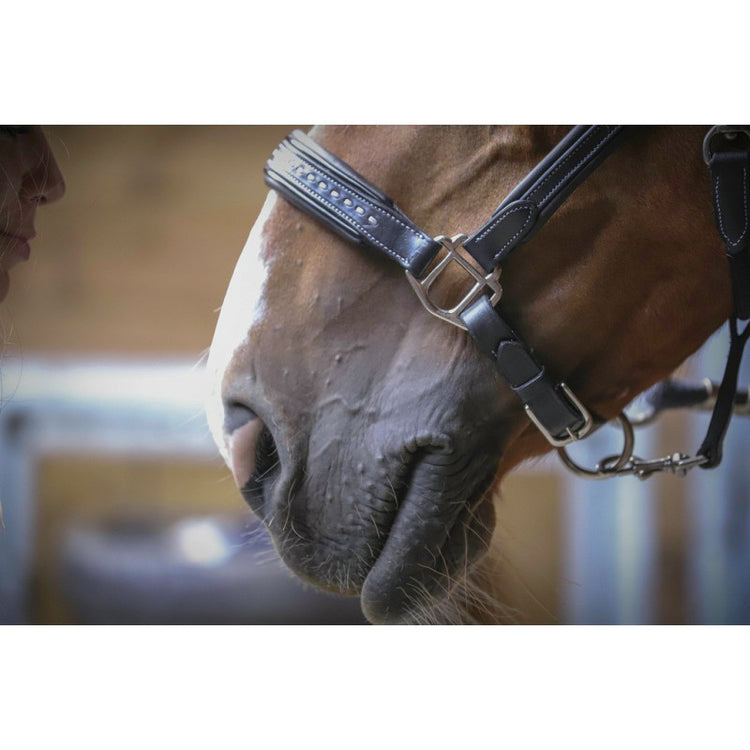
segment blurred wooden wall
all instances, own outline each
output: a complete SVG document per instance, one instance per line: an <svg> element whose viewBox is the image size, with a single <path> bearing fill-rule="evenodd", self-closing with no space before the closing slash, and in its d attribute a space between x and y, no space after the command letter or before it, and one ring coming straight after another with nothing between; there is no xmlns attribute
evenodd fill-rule
<svg viewBox="0 0 750 750"><path fill-rule="evenodd" d="M78 354L109 354L198 355L209 346L227 282L266 193L261 170L270 153L293 126L217 127L90 127L68 126L47 128L51 143L66 179L67 193L60 202L39 211L38 236L33 244L31 261L13 270L11 290L2 314L13 327L15 343L27 352Z"/></svg>

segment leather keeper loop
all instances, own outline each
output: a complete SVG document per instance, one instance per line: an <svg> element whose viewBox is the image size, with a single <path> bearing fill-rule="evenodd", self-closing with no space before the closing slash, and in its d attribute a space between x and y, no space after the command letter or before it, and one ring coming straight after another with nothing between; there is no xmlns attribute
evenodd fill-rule
<svg viewBox="0 0 750 750"><path fill-rule="evenodd" d="M541 365L537 363L531 352L516 335L497 310L490 305L486 297L482 297L468 309L461 317L469 333L483 352L494 361L500 373L523 404L531 410L550 436L559 438L567 436L569 430L575 432L584 424L585 418L560 391Z"/></svg>
<svg viewBox="0 0 750 750"><path fill-rule="evenodd" d="M503 201L494 212L490 220L465 242L464 246L486 271L490 271L516 248L531 238L554 212L578 186L611 152L626 130L625 126L584 126L575 126L566 136Z"/></svg>
<svg viewBox="0 0 750 750"><path fill-rule="evenodd" d="M727 253L732 256L738 255L747 247L750 234L750 191L747 186L750 175L750 154L746 152L721 152L713 155L710 166L716 225L725 244Z"/></svg>

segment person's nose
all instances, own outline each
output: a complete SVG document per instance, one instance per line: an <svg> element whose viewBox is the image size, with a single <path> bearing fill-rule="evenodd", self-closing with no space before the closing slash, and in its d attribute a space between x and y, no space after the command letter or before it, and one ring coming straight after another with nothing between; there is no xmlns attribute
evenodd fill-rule
<svg viewBox="0 0 750 750"><path fill-rule="evenodd" d="M45 138L42 157L34 168L25 175L22 193L27 199L42 204L52 203L63 197L66 187L63 176L55 158Z"/></svg>

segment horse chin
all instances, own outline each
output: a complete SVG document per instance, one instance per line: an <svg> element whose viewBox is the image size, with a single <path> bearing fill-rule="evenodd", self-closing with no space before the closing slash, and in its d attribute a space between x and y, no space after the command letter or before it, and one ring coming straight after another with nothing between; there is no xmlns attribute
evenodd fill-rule
<svg viewBox="0 0 750 750"><path fill-rule="evenodd" d="M380 477L398 477L397 481L374 482L375 474L366 475L359 490L347 491L329 481L323 497L314 485L298 487L293 475L282 470L267 440L257 459L259 469L242 490L246 501L267 525L283 561L298 577L324 590L346 595L360 595L363 612L372 623L403 623L429 620L429 612L436 604L450 598L453 589L487 549L494 527L494 507L487 491L493 480L495 463L473 451L454 452L446 446L415 449L413 443L382 463Z"/></svg>
<svg viewBox="0 0 750 750"><path fill-rule="evenodd" d="M463 581L477 560L487 551L494 528L494 506L485 486L477 487L468 498L455 493L436 498L424 493L416 480L409 488L380 554L366 577L361 593L361 603L364 614L372 622L378 624L403 624L413 622L429 622L436 619L434 615L441 603L451 599L454 591ZM451 509L460 508L457 516Z"/></svg>

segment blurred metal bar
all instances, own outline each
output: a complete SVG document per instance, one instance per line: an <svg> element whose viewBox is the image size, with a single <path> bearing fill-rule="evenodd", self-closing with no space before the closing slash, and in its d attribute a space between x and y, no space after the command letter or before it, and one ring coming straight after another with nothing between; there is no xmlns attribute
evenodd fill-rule
<svg viewBox="0 0 750 750"><path fill-rule="evenodd" d="M36 474L39 459L47 455L102 455L149 459L219 460L204 417L205 370L188 361L146 362L27 359L19 363L9 362L2 366L2 401L0 411L0 498L2 502L5 528L0 534L0 623L26 623L29 616L27 600L34 553L34 521L36 513Z"/></svg>
<svg viewBox="0 0 750 750"><path fill-rule="evenodd" d="M34 530L36 511L35 501L36 459L30 447L32 440L28 419L19 413L7 418L0 414L0 499L2 503L4 529L0 530L0 624L26 622L28 589L27 585L32 565Z"/></svg>
<svg viewBox="0 0 750 750"><path fill-rule="evenodd" d="M724 446L724 459L719 469L708 471L695 470L685 479L620 480L605 482L586 482L573 477L565 479L566 536L563 590L565 622L574 623L639 623L658 622L659 614L655 597L658 585L669 586L675 582L658 580L657 554L660 542L656 510L663 481L679 481L689 512L689 535L685 540L687 621L697 623L750 624L750 469L747 462L750 445L750 418L736 417L730 426ZM728 335L726 327L711 338L691 362L688 378L721 380L727 353ZM689 427L684 444L674 448L690 450L700 445L711 415L697 412L685 417ZM593 466L602 455L613 452L612 443L605 445L603 431L577 448L579 460ZM660 444L658 424L637 431L637 452L642 455L663 454L666 446ZM750 383L750 356L746 356L740 375L740 384Z"/></svg>
<svg viewBox="0 0 750 750"><path fill-rule="evenodd" d="M573 624L639 624L653 622L655 617L655 559L657 539L655 516L655 480L645 482L632 477L598 481L591 481L567 473L564 480L565 498L563 608L564 623ZM576 461L592 467L605 455L619 452L616 433L604 428L575 448ZM638 451L646 455L655 454L656 429L654 425L637 431Z"/></svg>
<svg viewBox="0 0 750 750"><path fill-rule="evenodd" d="M689 617L692 622L704 624L749 624L750 618L750 417L734 417L725 438L723 463L716 470L696 472L696 481L691 485L690 502L691 515L690 522L688 585ZM727 357L728 333L726 326L712 337L697 358L696 370L719 380ZM709 416L696 416L693 420L693 442L699 443L707 427ZM750 384L750 354L746 354L740 371L739 384Z"/></svg>

